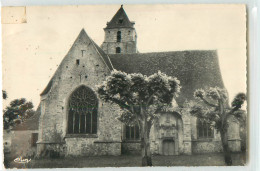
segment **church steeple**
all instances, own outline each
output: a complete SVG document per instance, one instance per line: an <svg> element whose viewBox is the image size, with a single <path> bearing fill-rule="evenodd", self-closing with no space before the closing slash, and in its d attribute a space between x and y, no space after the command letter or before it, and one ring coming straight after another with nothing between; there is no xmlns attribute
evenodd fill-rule
<svg viewBox="0 0 260 171"><path fill-rule="evenodd" d="M117 12L113 17L110 22L107 22L107 26L104 28L105 34L105 39L101 47L107 54L124 53L137 53L136 40L137 42L137 35L134 26L135 23L130 21L123 7L123 5L122 4L120 8Z"/></svg>
<svg viewBox="0 0 260 171"><path fill-rule="evenodd" d="M110 22L107 23L107 25L106 29L119 28L134 28L134 24L136 23L130 21L126 13L123 8L123 5L121 5L121 7L113 17Z"/></svg>

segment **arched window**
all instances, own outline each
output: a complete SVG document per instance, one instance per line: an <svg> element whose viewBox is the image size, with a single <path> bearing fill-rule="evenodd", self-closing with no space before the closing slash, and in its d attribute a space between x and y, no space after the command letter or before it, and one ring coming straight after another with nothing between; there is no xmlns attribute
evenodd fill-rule
<svg viewBox="0 0 260 171"><path fill-rule="evenodd" d="M118 31L117 34L117 42L121 42L121 31Z"/></svg>
<svg viewBox="0 0 260 171"><path fill-rule="evenodd" d="M139 140L140 138L139 127L138 125L132 126L127 126L126 124L125 129L125 134L126 132L125 137L125 139L128 140Z"/></svg>
<svg viewBox="0 0 260 171"><path fill-rule="evenodd" d="M116 47L116 53L121 53L121 48L120 47Z"/></svg>
<svg viewBox="0 0 260 171"><path fill-rule="evenodd" d="M197 125L198 138L213 138L214 136L213 128L210 128L210 125L206 122L199 119L198 118Z"/></svg>
<svg viewBox="0 0 260 171"><path fill-rule="evenodd" d="M85 86L80 86L82 87L77 88L72 94L69 99L68 106L68 133L71 134L96 134L97 132L97 119L98 101L95 93L89 88Z"/></svg>

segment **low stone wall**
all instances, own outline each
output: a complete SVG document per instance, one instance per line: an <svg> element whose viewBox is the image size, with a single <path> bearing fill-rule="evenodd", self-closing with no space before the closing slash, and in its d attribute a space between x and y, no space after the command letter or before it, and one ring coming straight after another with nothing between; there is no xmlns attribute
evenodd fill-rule
<svg viewBox="0 0 260 171"><path fill-rule="evenodd" d="M67 149L66 156L95 156L108 155L112 155L116 156L121 155L121 142L111 141L98 141L93 139L75 138L70 138L66 140Z"/></svg>
<svg viewBox="0 0 260 171"><path fill-rule="evenodd" d="M32 146L32 133L38 133L37 131L31 130L26 130L24 131L12 131L11 140L11 155L14 157L32 157L36 155L36 146Z"/></svg>
<svg viewBox="0 0 260 171"><path fill-rule="evenodd" d="M141 154L141 145L140 141L124 141L126 142L122 142L122 154Z"/></svg>
<svg viewBox="0 0 260 171"><path fill-rule="evenodd" d="M221 152L222 150L222 146L220 141L203 141L199 140L201 141L192 141L192 153L208 153Z"/></svg>

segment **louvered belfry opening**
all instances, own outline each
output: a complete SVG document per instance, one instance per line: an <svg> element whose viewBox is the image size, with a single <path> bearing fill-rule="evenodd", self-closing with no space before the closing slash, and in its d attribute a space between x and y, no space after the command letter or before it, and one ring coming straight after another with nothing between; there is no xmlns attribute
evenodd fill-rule
<svg viewBox="0 0 260 171"><path fill-rule="evenodd" d="M98 104L98 100L96 94L89 88L85 86L81 86L75 90L72 94L69 99L68 108L68 133L71 134L96 134L97 132L97 120Z"/></svg>
<svg viewBox="0 0 260 171"><path fill-rule="evenodd" d="M117 34L117 42L121 42L121 31L118 31Z"/></svg>

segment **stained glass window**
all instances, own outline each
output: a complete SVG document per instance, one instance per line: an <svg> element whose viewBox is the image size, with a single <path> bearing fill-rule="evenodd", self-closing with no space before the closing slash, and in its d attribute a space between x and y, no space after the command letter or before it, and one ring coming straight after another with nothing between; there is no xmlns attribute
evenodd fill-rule
<svg viewBox="0 0 260 171"><path fill-rule="evenodd" d="M68 133L71 134L96 134L97 132L97 121L98 101L96 95L90 88L83 86L81 86L74 91L70 97L68 107Z"/></svg>

